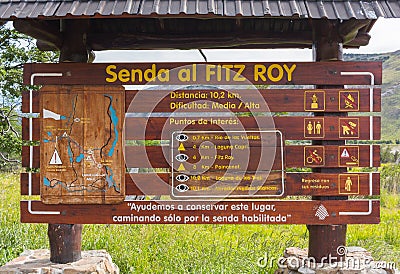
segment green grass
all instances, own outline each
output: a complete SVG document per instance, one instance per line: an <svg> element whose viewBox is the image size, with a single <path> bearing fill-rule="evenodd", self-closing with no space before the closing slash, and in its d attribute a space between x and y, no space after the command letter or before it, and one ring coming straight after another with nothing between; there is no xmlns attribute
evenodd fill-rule
<svg viewBox="0 0 400 274"><path fill-rule="evenodd" d="M114 261L120 268L122 273L271 273L273 269L257 267L256 261L267 252L270 257L280 257L285 247L293 246L306 247L308 242L308 231L304 225L279 225L272 226L264 225L90 225L85 225L83 233L83 249L106 249L111 255ZM0 266L16 257L25 249L48 248L47 231L47 225L29 224L20 224L19 219L19 200L18 175L6 174L0 174ZM399 266L400 250L400 227L399 196L384 194L382 198L382 204L386 206L382 211L382 220L380 225L349 225L347 239L348 245L355 245L364 247L371 251L376 259L394 262Z"/></svg>

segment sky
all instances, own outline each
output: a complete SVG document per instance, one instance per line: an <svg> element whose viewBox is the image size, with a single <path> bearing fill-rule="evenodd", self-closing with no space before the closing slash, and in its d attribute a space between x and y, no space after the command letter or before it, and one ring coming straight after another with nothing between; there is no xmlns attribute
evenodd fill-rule
<svg viewBox="0 0 400 274"><path fill-rule="evenodd" d="M250 62L259 61L312 61L312 53L310 49L298 49L280 50L276 49L262 50L235 49L237 50L220 49L216 50L203 50L207 58L208 62L246 61ZM95 62L185 62L203 62L204 60L199 51L195 50L134 50L130 51L108 51L96 52L96 58ZM345 53L380 53L396 51L400 49L400 19L389 19L379 18L370 32L371 38L369 45L359 49L345 50Z"/></svg>

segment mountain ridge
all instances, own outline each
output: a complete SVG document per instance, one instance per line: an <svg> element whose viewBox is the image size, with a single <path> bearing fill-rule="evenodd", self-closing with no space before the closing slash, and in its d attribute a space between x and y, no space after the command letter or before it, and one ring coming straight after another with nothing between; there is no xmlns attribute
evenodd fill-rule
<svg viewBox="0 0 400 274"><path fill-rule="evenodd" d="M344 54L344 61L381 61L383 69L383 84L381 85L382 91L381 95L382 97L382 113L381 111L382 123L381 127L382 131L382 140L389 141L395 141L400 139L400 50L392 52L373 54Z"/></svg>

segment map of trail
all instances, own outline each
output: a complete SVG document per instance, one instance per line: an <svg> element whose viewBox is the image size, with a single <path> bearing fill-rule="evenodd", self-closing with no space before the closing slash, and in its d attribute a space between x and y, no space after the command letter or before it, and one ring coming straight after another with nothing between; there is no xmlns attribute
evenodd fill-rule
<svg viewBox="0 0 400 274"><path fill-rule="evenodd" d="M124 167L122 163L122 127L124 111L124 102L123 93L106 91L86 91L60 92L43 92L41 96L42 107L41 156L41 178L42 184L41 191L42 201L49 203L113 203L124 199Z"/></svg>

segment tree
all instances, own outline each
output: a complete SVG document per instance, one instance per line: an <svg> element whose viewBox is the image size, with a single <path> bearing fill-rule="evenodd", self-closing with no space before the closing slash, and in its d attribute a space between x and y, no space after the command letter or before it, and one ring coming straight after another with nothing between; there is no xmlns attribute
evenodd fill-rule
<svg viewBox="0 0 400 274"><path fill-rule="evenodd" d="M53 62L57 61L57 54L53 52L43 52L38 50L33 39L14 30L9 24L0 26L0 170L18 167L20 163L22 142L21 137L21 113L20 109L21 103L21 94L22 90L33 89L39 88L35 86L28 87L23 85L22 74L23 64L30 62Z"/></svg>
<svg viewBox="0 0 400 274"><path fill-rule="evenodd" d="M381 162L384 163L391 163L395 162L395 158L393 152L392 154L391 147L389 146L382 146L381 149Z"/></svg>

